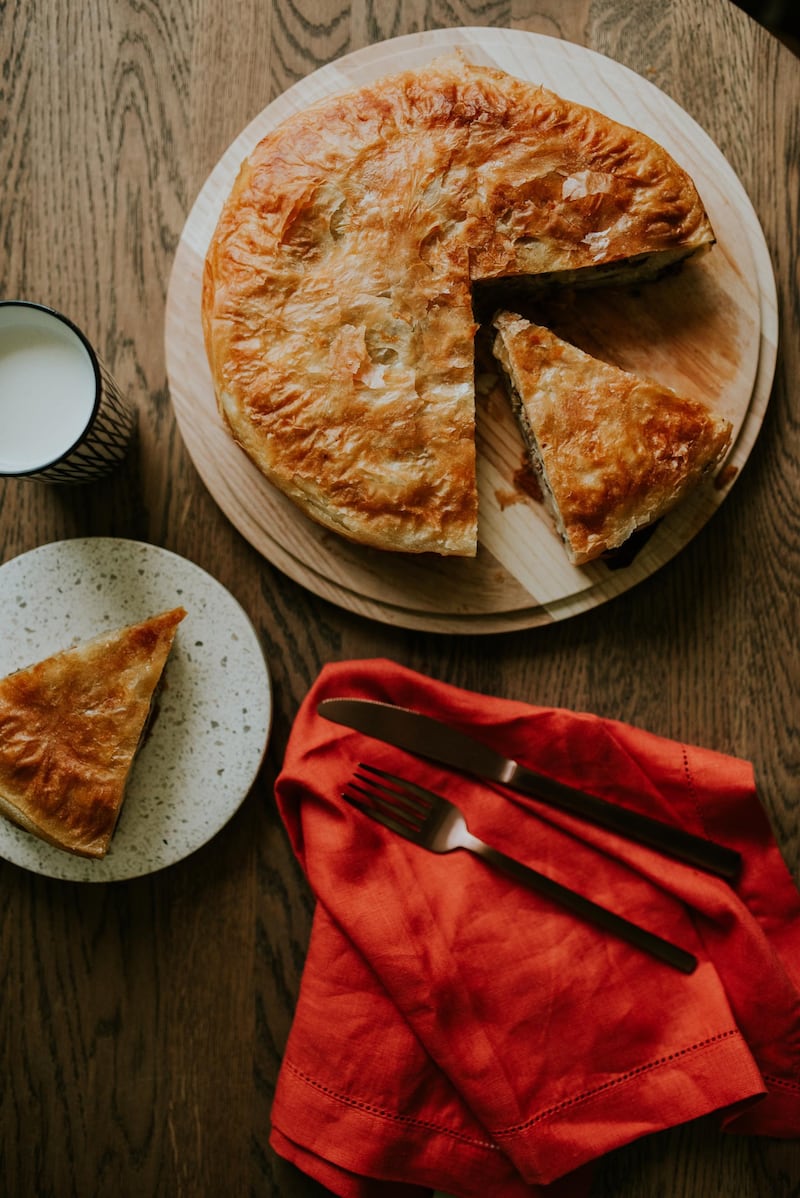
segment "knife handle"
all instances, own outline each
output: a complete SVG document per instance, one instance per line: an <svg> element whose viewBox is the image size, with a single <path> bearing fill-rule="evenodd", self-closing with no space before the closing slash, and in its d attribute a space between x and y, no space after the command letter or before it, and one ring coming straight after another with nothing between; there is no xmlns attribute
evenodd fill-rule
<svg viewBox="0 0 800 1198"><path fill-rule="evenodd" d="M601 826L670 856L728 880L733 880L738 876L741 866L741 855L734 850L661 821L578 790L534 772L517 764L507 783L512 789L518 789L550 806L566 811L596 825Z"/></svg>
<svg viewBox="0 0 800 1198"><path fill-rule="evenodd" d="M698 965L697 958L689 952L632 922L548 877L508 856L474 837L470 837L469 849L484 860L532 890L550 899L586 920L622 939L657 959L686 974L692 973Z"/></svg>

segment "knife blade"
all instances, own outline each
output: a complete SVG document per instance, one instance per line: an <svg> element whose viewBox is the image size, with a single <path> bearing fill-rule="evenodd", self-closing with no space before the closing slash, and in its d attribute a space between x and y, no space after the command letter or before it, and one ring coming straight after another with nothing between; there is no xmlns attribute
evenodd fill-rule
<svg viewBox="0 0 800 1198"><path fill-rule="evenodd" d="M316 708L319 715L416 755L487 781L498 783L670 856L728 880L736 879L741 867L741 857L735 850L560 782L507 758L485 743L435 718L413 710L373 700L342 697L322 700Z"/></svg>

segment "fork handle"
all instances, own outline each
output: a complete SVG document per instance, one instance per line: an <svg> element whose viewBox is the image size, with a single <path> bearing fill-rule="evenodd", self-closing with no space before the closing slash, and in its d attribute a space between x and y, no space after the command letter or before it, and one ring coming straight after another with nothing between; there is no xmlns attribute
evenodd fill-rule
<svg viewBox="0 0 800 1198"><path fill-rule="evenodd" d="M470 837L469 848L484 860L529 888L551 899L569 910L686 974L692 973L698 965L697 958L688 952L548 877L508 856L474 837Z"/></svg>

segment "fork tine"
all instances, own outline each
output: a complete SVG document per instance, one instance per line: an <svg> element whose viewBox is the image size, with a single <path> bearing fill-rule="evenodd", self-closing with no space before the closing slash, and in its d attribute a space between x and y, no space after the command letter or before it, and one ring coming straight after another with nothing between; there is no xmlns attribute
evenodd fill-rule
<svg viewBox="0 0 800 1198"><path fill-rule="evenodd" d="M410 825L402 824L390 815L386 814L371 802L370 805L363 803L346 790L342 794L342 798L350 805L378 823L406 839L415 837L417 829ZM351 782L351 788L362 794L368 794L363 788L354 786Z"/></svg>
<svg viewBox="0 0 800 1198"><path fill-rule="evenodd" d="M405 830L418 832L426 820L426 813L408 806L405 802L403 796L383 788L378 784L356 773L350 783L351 788L368 799L371 806L376 808L402 823ZM368 783L366 787L357 785L359 781Z"/></svg>
<svg viewBox="0 0 800 1198"><path fill-rule="evenodd" d="M423 816L427 816L430 812L437 796L409 781L391 773L365 763L359 763L358 768L376 776L392 785L380 787L383 791L393 797L397 796ZM372 786L381 785L361 775L361 780Z"/></svg>
<svg viewBox="0 0 800 1198"><path fill-rule="evenodd" d="M366 777L356 772L350 784L371 800L375 802L381 802L416 826L422 823L427 817L428 812L423 806L417 804L403 793L385 786L375 780ZM362 786L357 785L362 782Z"/></svg>

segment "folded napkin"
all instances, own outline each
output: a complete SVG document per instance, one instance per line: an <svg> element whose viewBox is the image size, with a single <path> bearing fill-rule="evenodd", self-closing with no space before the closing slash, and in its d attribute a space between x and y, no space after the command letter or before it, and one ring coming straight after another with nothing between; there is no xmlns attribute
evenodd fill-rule
<svg viewBox="0 0 800 1198"><path fill-rule="evenodd" d="M436 1189L461 1198L571 1198L588 1193L592 1160L626 1142L715 1111L730 1131L777 1136L800 1135L800 899L760 808L748 762L681 744L611 720L474 694L428 678L385 659L326 666L299 709L276 788L278 807L317 902L302 984L273 1103L271 1141L276 1152L344 1198L421 1198ZM398 703L443 718L533 769L734 847L744 855L742 875L733 885L525 798L421 761L316 715L317 702L338 695ZM686 977L537 896L464 851L437 856L390 833L341 801L341 792L359 760L393 771L458 801L474 834L696 954L700 966Z"/></svg>

